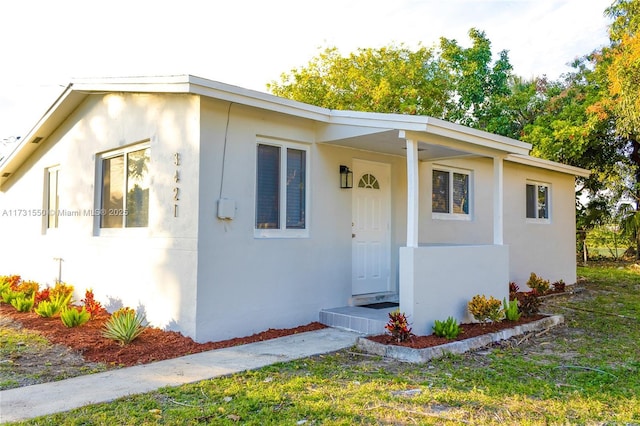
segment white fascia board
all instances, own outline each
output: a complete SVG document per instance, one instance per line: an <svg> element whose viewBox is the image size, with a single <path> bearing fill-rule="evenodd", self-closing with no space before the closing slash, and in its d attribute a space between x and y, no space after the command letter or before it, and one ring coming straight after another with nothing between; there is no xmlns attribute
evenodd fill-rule
<svg viewBox="0 0 640 426"><path fill-rule="evenodd" d="M510 154L504 159L511 162L545 169L558 172L586 178L590 176L591 172L590 170L585 169L560 163L535 157Z"/></svg>
<svg viewBox="0 0 640 426"><path fill-rule="evenodd" d="M489 148L507 152L513 154L528 155L533 145L521 141L460 125L431 117L428 117L427 133L446 137L478 145Z"/></svg>
<svg viewBox="0 0 640 426"><path fill-rule="evenodd" d="M402 114L380 113L353 111L331 110L331 116L329 120L329 124L357 126L384 129L388 129L415 131L425 131L429 117L425 116L406 115Z"/></svg>
<svg viewBox="0 0 640 426"><path fill-rule="evenodd" d="M176 93L193 94L254 107L266 110L284 113L290 115L326 122L330 114L330 110L264 93L190 75L175 75L173 76L141 77L107 78L103 79L82 79L73 81L74 89L79 91L96 92L106 91L111 92L165 93Z"/></svg>
<svg viewBox="0 0 640 426"><path fill-rule="evenodd" d="M20 141L13 150L4 160L0 165L0 185L8 178L1 177L6 173L14 174L15 172L32 152L36 150L57 127L73 112L86 96L85 94L77 93L72 90L72 85L68 85L63 90L56 100L36 123ZM38 137L43 138L39 143L35 144L34 141Z"/></svg>

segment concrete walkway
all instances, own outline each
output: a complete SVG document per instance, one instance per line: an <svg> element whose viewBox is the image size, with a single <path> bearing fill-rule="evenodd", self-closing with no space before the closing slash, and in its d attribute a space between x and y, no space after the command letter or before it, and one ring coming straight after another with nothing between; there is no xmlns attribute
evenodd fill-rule
<svg viewBox="0 0 640 426"><path fill-rule="evenodd" d="M169 360L143 365L115 370L53 382L0 391L0 423L29 419L44 415L62 412L92 404L106 402L130 395L149 392L167 386L175 386L258 368L278 362L284 362L319 354L337 351L354 345L359 334L331 328L323 329L245 345L200 353Z"/></svg>

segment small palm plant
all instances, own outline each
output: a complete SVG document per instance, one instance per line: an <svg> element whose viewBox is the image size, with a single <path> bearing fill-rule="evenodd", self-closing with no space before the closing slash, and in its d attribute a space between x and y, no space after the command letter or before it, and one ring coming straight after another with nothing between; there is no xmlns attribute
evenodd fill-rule
<svg viewBox="0 0 640 426"><path fill-rule="evenodd" d="M138 337L144 330L146 321L143 315L130 308L126 307L115 311L104 325L103 336L110 339L118 341L123 346L130 343Z"/></svg>

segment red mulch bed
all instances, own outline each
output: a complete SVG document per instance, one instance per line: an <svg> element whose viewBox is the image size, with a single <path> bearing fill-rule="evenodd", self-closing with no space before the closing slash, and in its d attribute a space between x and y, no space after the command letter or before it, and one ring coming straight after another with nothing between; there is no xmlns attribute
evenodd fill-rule
<svg viewBox="0 0 640 426"><path fill-rule="evenodd" d="M489 323L485 324L477 323L469 323L461 324L462 333L456 339L448 339L444 337L439 337L432 334L427 336L413 336L410 340L403 342L397 342L391 335L387 334L366 337L369 339L378 343L408 347L416 349L421 349L440 345L448 343L499 331L519 325L535 321L545 317L545 315L535 315L530 317L523 317L518 321L503 321L495 323Z"/></svg>
<svg viewBox="0 0 640 426"><path fill-rule="evenodd" d="M147 327L139 337L128 345L122 346L116 341L102 337L101 332L104 324L108 319L110 315L105 311L97 315L87 323L79 327L69 328L65 327L59 318L43 318L34 313L22 313L17 311L10 305L0 304L0 315L9 317L18 322L26 329L37 331L52 343L59 344L72 348L82 354L85 360L120 366L129 366L174 358L190 354L276 338L288 335L327 328L318 322L288 329L272 329L249 336L215 342L203 343L196 343L192 339L174 331L164 331L157 328Z"/></svg>

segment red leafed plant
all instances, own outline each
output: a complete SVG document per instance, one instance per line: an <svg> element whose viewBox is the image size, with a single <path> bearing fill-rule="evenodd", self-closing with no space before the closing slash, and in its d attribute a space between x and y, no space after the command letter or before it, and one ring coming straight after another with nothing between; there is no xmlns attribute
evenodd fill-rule
<svg viewBox="0 0 640 426"><path fill-rule="evenodd" d="M85 307L86 311L90 313L91 317L93 317L103 310L103 308L100 302L99 302L94 299L94 295L92 289L87 289L85 293L85 298L81 300Z"/></svg>
<svg viewBox="0 0 640 426"><path fill-rule="evenodd" d="M34 300L34 306L36 306L41 302L47 300L49 300L50 295L50 291L49 287L46 287L36 292Z"/></svg>
<svg viewBox="0 0 640 426"><path fill-rule="evenodd" d="M404 342L408 340L413 336L412 329L409 325L406 315L398 310L388 313L389 319L388 323L385 326L385 328L397 342Z"/></svg>

